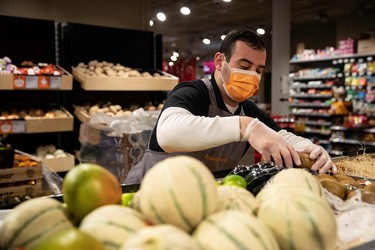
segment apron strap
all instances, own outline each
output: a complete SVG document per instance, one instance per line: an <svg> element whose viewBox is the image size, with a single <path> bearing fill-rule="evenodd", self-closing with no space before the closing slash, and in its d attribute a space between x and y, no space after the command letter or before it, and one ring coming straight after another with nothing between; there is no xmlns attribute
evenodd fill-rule
<svg viewBox="0 0 375 250"><path fill-rule="evenodd" d="M215 105L216 107L216 97L214 92L213 89L211 81L207 78L202 78L202 80L205 84L207 88L209 93L209 97L211 102L211 105Z"/></svg>

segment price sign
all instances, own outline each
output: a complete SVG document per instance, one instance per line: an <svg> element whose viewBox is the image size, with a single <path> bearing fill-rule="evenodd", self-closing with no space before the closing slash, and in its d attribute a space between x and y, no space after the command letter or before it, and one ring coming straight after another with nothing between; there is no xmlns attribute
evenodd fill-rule
<svg viewBox="0 0 375 250"><path fill-rule="evenodd" d="M38 76L38 88L41 89L49 89L51 88L50 83L50 77L46 76Z"/></svg>
<svg viewBox="0 0 375 250"><path fill-rule="evenodd" d="M53 89L60 89L61 87L62 77L60 76L51 76L50 79L50 88Z"/></svg>
<svg viewBox="0 0 375 250"><path fill-rule="evenodd" d="M24 75L13 75L13 89L25 89L26 87L26 80Z"/></svg>
<svg viewBox="0 0 375 250"><path fill-rule="evenodd" d="M0 134L4 134L19 133L24 133L25 131L25 121L23 120L0 120Z"/></svg>
<svg viewBox="0 0 375 250"><path fill-rule="evenodd" d="M38 78L37 76L29 75L25 77L26 81L26 89L37 89L38 85Z"/></svg>

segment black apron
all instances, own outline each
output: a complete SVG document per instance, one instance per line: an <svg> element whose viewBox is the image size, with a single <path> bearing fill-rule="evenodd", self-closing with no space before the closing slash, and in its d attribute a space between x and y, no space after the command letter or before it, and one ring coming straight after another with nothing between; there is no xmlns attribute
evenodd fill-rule
<svg viewBox="0 0 375 250"><path fill-rule="evenodd" d="M145 151L143 158L136 164L130 170L125 181L125 184L135 184L140 183L143 177L148 170L158 162L164 159L172 156L183 155L191 156L201 161L213 172L214 172L232 169L236 166L241 159L247 147L247 142L235 142L200 151L192 152L177 152L171 153L151 151L148 147ZM202 78L208 90L211 103L209 107L208 117L213 117L217 116L224 117L233 116L233 114L217 107L215 93L211 82L206 78ZM245 115L241 106L241 111L240 115Z"/></svg>

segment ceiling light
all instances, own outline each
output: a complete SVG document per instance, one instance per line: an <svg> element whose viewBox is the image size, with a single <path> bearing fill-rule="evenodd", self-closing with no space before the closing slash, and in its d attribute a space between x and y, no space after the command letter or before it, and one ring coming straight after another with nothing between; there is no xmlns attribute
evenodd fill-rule
<svg viewBox="0 0 375 250"><path fill-rule="evenodd" d="M221 35L221 40L224 40L226 36L227 35Z"/></svg>
<svg viewBox="0 0 375 250"><path fill-rule="evenodd" d="M154 25L154 21L152 20L149 21L149 26L153 27L152 26Z"/></svg>
<svg viewBox="0 0 375 250"><path fill-rule="evenodd" d="M167 64L171 67L175 64L172 62L170 62Z"/></svg>
<svg viewBox="0 0 375 250"><path fill-rule="evenodd" d="M156 16L159 21L165 21L166 19L166 15L162 12L158 12Z"/></svg>
<svg viewBox="0 0 375 250"><path fill-rule="evenodd" d="M224 2L231 2L231 0L221 0Z"/></svg>
<svg viewBox="0 0 375 250"><path fill-rule="evenodd" d="M179 53L175 51L174 53L173 51L173 56L178 57L179 57Z"/></svg>
<svg viewBox="0 0 375 250"><path fill-rule="evenodd" d="M191 12L189 7L185 6L183 6L180 10L180 12L184 15L189 15L190 13Z"/></svg>
<svg viewBox="0 0 375 250"><path fill-rule="evenodd" d="M260 27L261 28L259 28L256 30L259 35L264 35L265 34L265 30L264 29Z"/></svg>
<svg viewBox="0 0 375 250"><path fill-rule="evenodd" d="M203 43L207 45L211 43L210 39L206 38L205 37L202 41Z"/></svg>
<svg viewBox="0 0 375 250"><path fill-rule="evenodd" d="M171 61L176 61L177 59L177 57L172 55L171 58L170 56Z"/></svg>
<svg viewBox="0 0 375 250"><path fill-rule="evenodd" d="M199 61L200 59L200 57L198 56L196 56L196 61Z"/></svg>

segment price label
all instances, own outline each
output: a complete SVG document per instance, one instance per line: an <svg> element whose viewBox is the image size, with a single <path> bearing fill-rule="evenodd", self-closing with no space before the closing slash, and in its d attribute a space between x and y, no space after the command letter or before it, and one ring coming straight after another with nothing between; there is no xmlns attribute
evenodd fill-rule
<svg viewBox="0 0 375 250"><path fill-rule="evenodd" d="M38 85L38 77L36 76L35 76L30 75L26 76L26 88L29 89L37 89Z"/></svg>
<svg viewBox="0 0 375 250"><path fill-rule="evenodd" d="M52 88L50 86L50 77L46 76L38 76L38 88L41 89L48 89Z"/></svg>
<svg viewBox="0 0 375 250"><path fill-rule="evenodd" d="M26 87L26 81L25 76L21 75L13 75L13 89L25 89Z"/></svg>
<svg viewBox="0 0 375 250"><path fill-rule="evenodd" d="M25 121L23 120L0 120L0 134L4 134L19 133L24 133L25 131Z"/></svg>
<svg viewBox="0 0 375 250"><path fill-rule="evenodd" d="M50 79L50 88L53 89L60 89L61 87L62 77L60 76L51 76Z"/></svg>

